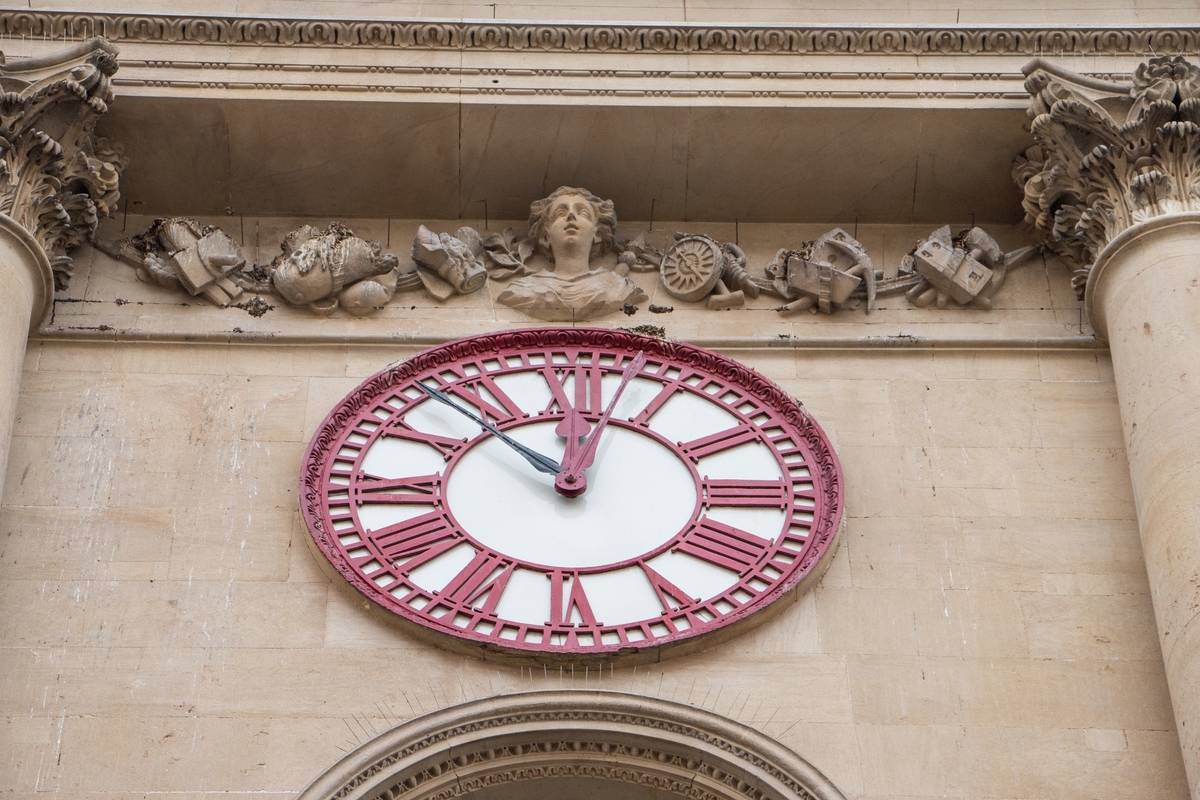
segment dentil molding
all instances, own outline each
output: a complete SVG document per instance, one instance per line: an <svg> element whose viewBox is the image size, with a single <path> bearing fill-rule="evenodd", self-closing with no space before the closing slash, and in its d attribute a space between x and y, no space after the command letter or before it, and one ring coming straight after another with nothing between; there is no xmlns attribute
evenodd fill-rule
<svg viewBox="0 0 1200 800"><path fill-rule="evenodd" d="M343 20L36 11L18 11L0 15L0 35L64 38L101 35L114 42L147 42L426 49L439 50L607 52L635 53L790 54L818 53L841 54L1106 54L1195 51L1200 48L1200 27L1140 28L1048 28L767 26L555 23Z"/></svg>
<svg viewBox="0 0 1200 800"><path fill-rule="evenodd" d="M433 712L400 725L357 748L313 781L299 796L299 800L442 800L462 796L487 786L557 777L577 777L646 785L671 795L699 800L846 800L844 796L825 776L797 754L758 731L711 712L659 699L611 692L570 690L533 692L484 699Z"/></svg>

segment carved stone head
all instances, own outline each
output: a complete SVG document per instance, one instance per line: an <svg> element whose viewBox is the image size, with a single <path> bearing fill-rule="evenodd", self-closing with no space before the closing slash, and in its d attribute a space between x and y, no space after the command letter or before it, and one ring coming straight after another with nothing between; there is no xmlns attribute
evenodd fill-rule
<svg viewBox="0 0 1200 800"><path fill-rule="evenodd" d="M576 254L585 247L590 261L614 251L616 247L616 218L613 201L601 199L585 189L562 186L546 198L535 201L530 206L529 237L539 253L551 261Z"/></svg>

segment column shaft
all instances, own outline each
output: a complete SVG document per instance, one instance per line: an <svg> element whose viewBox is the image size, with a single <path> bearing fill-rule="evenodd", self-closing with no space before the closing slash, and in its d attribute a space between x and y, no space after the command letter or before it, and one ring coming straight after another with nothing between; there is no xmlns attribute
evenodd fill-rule
<svg viewBox="0 0 1200 800"><path fill-rule="evenodd" d="M45 253L29 233L6 215L0 214L0 500L3 496L4 480L28 336L32 327L40 323L48 310L53 290L53 279L50 265Z"/></svg>
<svg viewBox="0 0 1200 800"><path fill-rule="evenodd" d="M1088 285L1087 300L1094 327L1109 340L1144 553L1171 697L1193 798L1200 800L1200 521L1200 213L1165 216L1129 228L1113 240L1099 256Z"/></svg>

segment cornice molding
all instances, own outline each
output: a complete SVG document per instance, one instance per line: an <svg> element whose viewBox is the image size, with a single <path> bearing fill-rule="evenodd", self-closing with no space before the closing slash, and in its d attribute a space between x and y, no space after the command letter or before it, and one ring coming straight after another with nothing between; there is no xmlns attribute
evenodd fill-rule
<svg viewBox="0 0 1200 800"><path fill-rule="evenodd" d="M186 59L122 60L123 76L112 80L116 86L198 92L280 93L397 96L525 97L580 98L657 98L670 99L721 98L744 102L786 100L874 101L1021 101L1028 95L1019 87L1025 76L1018 72L909 72L851 71L715 70L693 71L636 69L528 69L370 65L287 62L200 61ZM498 86L492 78L506 78L506 85Z"/></svg>
<svg viewBox="0 0 1200 800"><path fill-rule="evenodd" d="M63 12L16 10L0 14L0 35L78 39L99 34L116 43L173 43L233 45L386 48L429 50L654 54L842 54L977 55L1132 54L1200 50L1200 27L1095 28L1041 27L928 27L746 26L667 24L603 24L420 20L396 21Z"/></svg>
<svg viewBox="0 0 1200 800"><path fill-rule="evenodd" d="M360 347L428 347L440 345L459 337L451 334L365 333L322 332L299 334L274 331L245 331L239 328L188 332L141 330L103 324L88 326L57 325L41 327L36 339L51 342L70 342L148 344L171 346L228 346L319 347L352 345ZM687 343L724 352L768 350L832 351L923 350L958 351L1059 351L1104 350L1107 346L1091 335L1066 336L938 337L902 333L888 336L800 336L785 334L739 337L687 337Z"/></svg>

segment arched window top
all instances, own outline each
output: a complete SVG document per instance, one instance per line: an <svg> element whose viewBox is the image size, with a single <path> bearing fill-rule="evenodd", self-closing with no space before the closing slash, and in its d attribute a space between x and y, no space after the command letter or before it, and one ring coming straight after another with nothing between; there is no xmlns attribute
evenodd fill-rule
<svg viewBox="0 0 1200 800"><path fill-rule="evenodd" d="M480 798L541 797L546 789L560 796L575 785L594 791L610 784L614 796L632 799L686 797L695 800L846 800L833 784L803 758L761 732L711 712L663 700L614 692L569 690L532 692L474 701L415 718L363 744L326 771L301 793L299 800L440 800L476 796Z"/></svg>

